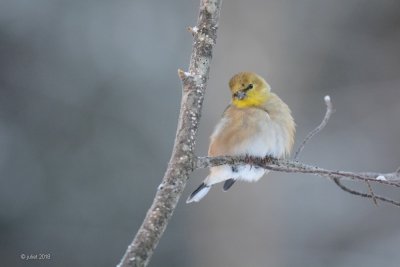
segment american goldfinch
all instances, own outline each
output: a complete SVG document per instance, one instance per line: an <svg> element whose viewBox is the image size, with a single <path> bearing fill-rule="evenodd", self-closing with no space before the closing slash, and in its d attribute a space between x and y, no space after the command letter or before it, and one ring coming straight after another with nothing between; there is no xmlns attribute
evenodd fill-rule
<svg viewBox="0 0 400 267"><path fill-rule="evenodd" d="M252 72L242 72L233 76L229 83L232 99L231 103L225 110L221 119L215 128L213 133L210 138L211 140L208 152L208 156L243 156L247 155L257 157L271 156L277 158L283 158L289 154L294 142L295 124L288 106L275 94L271 92L270 87L264 79L258 75ZM223 190L226 191L238 180L251 182L259 180L267 171L263 168L247 165L233 166L223 165L210 168L210 173L203 182L187 199L187 203L200 201L209 191L212 185L223 182Z"/></svg>

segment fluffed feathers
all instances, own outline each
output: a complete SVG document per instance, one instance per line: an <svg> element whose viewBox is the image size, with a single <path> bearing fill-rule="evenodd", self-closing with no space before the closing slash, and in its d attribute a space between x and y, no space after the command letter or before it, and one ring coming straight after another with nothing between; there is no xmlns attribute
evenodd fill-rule
<svg viewBox="0 0 400 267"><path fill-rule="evenodd" d="M212 135L208 153L209 157L222 156L241 156L248 155L258 157L272 156L278 158L282 158L289 155L294 142L295 124L288 106L275 94L270 92L270 88L263 78L251 72L244 72L236 75L231 79L229 84L232 95L232 103L225 111L220 121L216 126ZM267 171L258 167L247 165L233 166L223 165L210 168L210 173L199 187L191 195L188 200L197 202L205 196L213 185L221 182L225 182L223 187L224 191L228 190L236 180L250 181L258 181Z"/></svg>

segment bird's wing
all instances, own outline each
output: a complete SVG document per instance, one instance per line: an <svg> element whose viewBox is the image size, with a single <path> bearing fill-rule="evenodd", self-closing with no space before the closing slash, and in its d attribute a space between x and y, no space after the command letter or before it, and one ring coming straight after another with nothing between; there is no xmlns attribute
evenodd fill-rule
<svg viewBox="0 0 400 267"><path fill-rule="evenodd" d="M209 150L209 156L234 155L238 153L238 148L244 146L244 144L251 140L254 135L258 133L259 129L258 125L265 117L265 112L262 112L256 109L239 109L232 106L229 106L225 111L223 116L216 126L211 138Z"/></svg>

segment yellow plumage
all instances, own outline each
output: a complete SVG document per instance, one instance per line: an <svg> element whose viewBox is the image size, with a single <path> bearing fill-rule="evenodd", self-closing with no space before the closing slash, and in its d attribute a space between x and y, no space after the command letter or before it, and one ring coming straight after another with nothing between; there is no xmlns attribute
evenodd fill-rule
<svg viewBox="0 0 400 267"><path fill-rule="evenodd" d="M294 142L295 124L288 106L275 94L270 91L270 87L263 78L256 74L251 72L242 72L232 77L229 84L232 95L232 102L225 111L220 121L217 125L211 137L208 156L242 156L247 155L259 157L272 156L278 158L286 157L290 152ZM221 182L225 182L223 187L225 191L229 189L236 180L252 181L256 181L262 177L266 172L264 169L248 165L236 166L224 165L210 168L210 173L203 182L191 195L188 199L186 203L197 202L207 194L212 185Z"/></svg>

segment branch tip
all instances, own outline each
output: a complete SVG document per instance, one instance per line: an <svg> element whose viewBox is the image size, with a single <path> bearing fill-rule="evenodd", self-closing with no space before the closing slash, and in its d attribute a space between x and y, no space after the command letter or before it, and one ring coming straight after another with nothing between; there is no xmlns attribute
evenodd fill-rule
<svg viewBox="0 0 400 267"><path fill-rule="evenodd" d="M331 99L329 95L326 95L324 98L325 103L328 105L328 103L331 103Z"/></svg>
<svg viewBox="0 0 400 267"><path fill-rule="evenodd" d="M181 80L188 79L186 78L193 76L189 73L191 72L186 72L181 69L178 69L178 76L179 76Z"/></svg>
<svg viewBox="0 0 400 267"><path fill-rule="evenodd" d="M196 26L192 27L188 27L187 30L191 33L193 34L191 35L194 35L198 33L199 28Z"/></svg>
<svg viewBox="0 0 400 267"><path fill-rule="evenodd" d="M298 159L300 154L304 148L305 146L312 137L318 133L327 125L328 121L330 118L333 111L331 99L329 95L325 95L324 99L326 106L326 112L324 117L321 123L313 130L308 134L299 147L296 152L294 157L294 161Z"/></svg>

